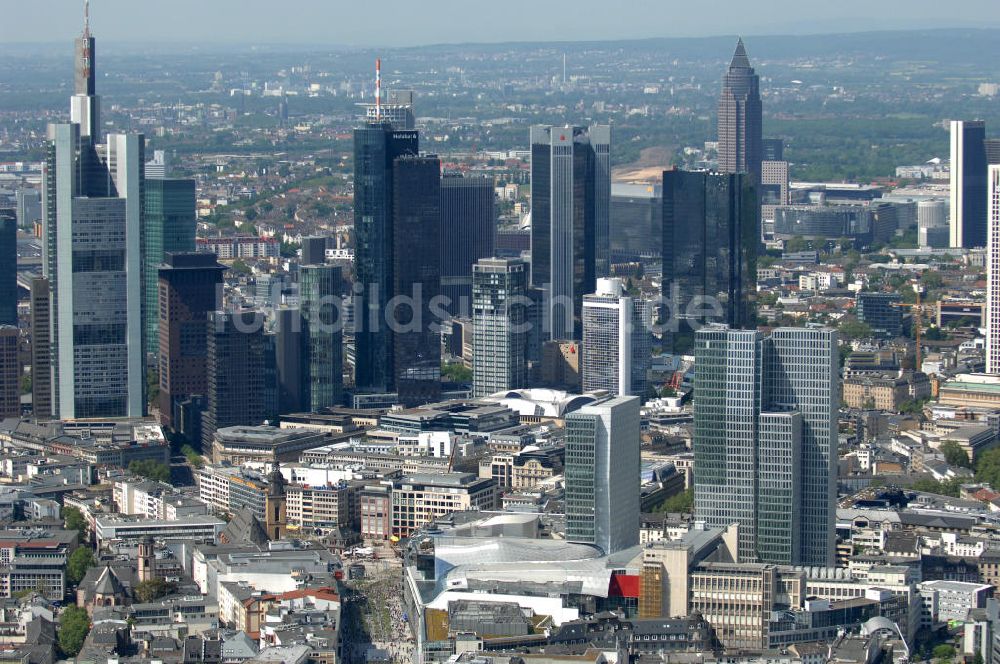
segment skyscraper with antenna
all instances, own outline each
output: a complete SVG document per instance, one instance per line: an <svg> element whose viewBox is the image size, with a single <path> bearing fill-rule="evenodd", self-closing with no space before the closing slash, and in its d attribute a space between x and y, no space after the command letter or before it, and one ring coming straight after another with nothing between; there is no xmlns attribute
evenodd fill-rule
<svg viewBox="0 0 1000 664"><path fill-rule="evenodd" d="M143 416L146 410L143 329L142 229L144 218L144 139L142 135L108 134L106 144L100 144L99 98L96 94L95 41L90 31L89 2L84 3L84 29L75 44L75 87L71 102L71 123L49 124L47 152L43 170L43 275L48 279L51 317L48 330L35 330L41 344L50 347L52 414L60 419Z"/></svg>

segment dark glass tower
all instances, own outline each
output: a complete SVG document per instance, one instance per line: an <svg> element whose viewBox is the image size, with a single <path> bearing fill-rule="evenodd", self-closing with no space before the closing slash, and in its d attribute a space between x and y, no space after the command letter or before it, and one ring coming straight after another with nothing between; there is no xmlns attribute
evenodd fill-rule
<svg viewBox="0 0 1000 664"><path fill-rule="evenodd" d="M987 242L987 180L988 162L985 139L985 123L981 121L952 121L950 126L951 136L950 211L951 239L950 246L958 248L986 247Z"/></svg>
<svg viewBox="0 0 1000 664"><path fill-rule="evenodd" d="M449 298L447 309L452 316L463 314L468 317L471 305L473 265L479 260L494 255L497 219L496 214L494 183L491 177L475 176L469 177L447 174L441 181L441 226L440 231L441 293Z"/></svg>
<svg viewBox="0 0 1000 664"><path fill-rule="evenodd" d="M144 330L146 337L145 347L148 352L157 352L159 345L158 327L159 323L158 289L159 269L167 253L195 252L196 215L195 210L195 180L188 179L147 178L145 185L145 231L143 240L144 300L143 306L145 323Z"/></svg>
<svg viewBox="0 0 1000 664"><path fill-rule="evenodd" d="M208 314L206 341L207 405L202 422L202 449L211 451L216 430L230 426L262 424L265 414L265 339L259 313L252 311L229 313L215 311Z"/></svg>
<svg viewBox="0 0 1000 664"><path fill-rule="evenodd" d="M755 193L746 175L677 171L663 173L663 226L662 247L663 263L662 294L672 309L662 312L669 322L675 318L678 324L674 340L674 351L689 349L692 331L709 322L721 322L736 328L754 327L755 317L751 299L755 289L757 248L760 236Z"/></svg>
<svg viewBox="0 0 1000 664"><path fill-rule="evenodd" d="M609 168L611 133L610 126L596 125L588 128L572 127L535 126L530 129L531 157L531 284L547 293L546 309L543 313L551 339L579 339L581 334L582 297L594 290L597 277L606 275L609 268L610 173Z"/></svg>
<svg viewBox="0 0 1000 664"><path fill-rule="evenodd" d="M750 63L743 42L740 38L725 78L718 106L718 166L720 171L726 173L751 173L759 180L763 153L762 134L762 109L759 88L759 79Z"/></svg>
<svg viewBox="0 0 1000 664"><path fill-rule="evenodd" d="M304 354L302 361L303 403L312 413L339 404L341 399L343 369L342 334L340 308L335 300L340 298L341 268L333 265L303 265L300 269L300 300L303 338L300 346Z"/></svg>
<svg viewBox="0 0 1000 664"><path fill-rule="evenodd" d="M393 164L393 297L412 298L413 305L396 306L390 312L398 329L393 332L393 376L400 403L409 407L440 399L440 335L430 304L440 291L439 229L440 225L440 160L435 157L401 156Z"/></svg>
<svg viewBox="0 0 1000 664"><path fill-rule="evenodd" d="M365 391L392 392L394 383L393 344L391 333L385 322L385 312L393 289L393 161L401 155L416 155L418 151L418 133L412 130L396 130L388 123L370 123L354 132L354 188L355 279L362 292L354 299L355 343L355 381L358 388ZM432 250L437 257L438 249L436 243Z"/></svg>
<svg viewBox="0 0 1000 664"><path fill-rule="evenodd" d="M0 325L8 325L17 326L17 220L13 210L2 209L0 213Z"/></svg>
<svg viewBox="0 0 1000 664"><path fill-rule="evenodd" d="M206 325L208 313L214 311L221 303L221 285L225 267L217 262L215 253L168 253L158 271L157 315L160 395L160 422L165 426L175 427L175 410L181 402L195 395L205 396L207 389L207 356Z"/></svg>

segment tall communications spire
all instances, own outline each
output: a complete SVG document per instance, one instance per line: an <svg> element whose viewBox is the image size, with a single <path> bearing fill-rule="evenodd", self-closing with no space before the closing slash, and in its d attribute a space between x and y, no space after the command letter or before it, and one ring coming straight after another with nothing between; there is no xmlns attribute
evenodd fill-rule
<svg viewBox="0 0 1000 664"><path fill-rule="evenodd" d="M71 120L81 125L81 134L98 140L99 114L99 102L96 93L95 41L90 30L89 0L84 0L84 21L82 35L75 40L75 80L74 95L71 102Z"/></svg>
<svg viewBox="0 0 1000 664"><path fill-rule="evenodd" d="M376 63L376 86L375 90L376 110L376 122L381 122L381 62L380 58L377 58Z"/></svg>

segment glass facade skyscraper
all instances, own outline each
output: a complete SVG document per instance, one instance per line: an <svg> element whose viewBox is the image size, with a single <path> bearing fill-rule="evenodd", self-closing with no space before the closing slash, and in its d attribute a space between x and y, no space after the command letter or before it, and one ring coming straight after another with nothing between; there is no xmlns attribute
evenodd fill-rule
<svg viewBox="0 0 1000 664"><path fill-rule="evenodd" d="M385 322L385 314L393 289L393 185L393 161L401 155L416 155L418 150L418 133L412 130L397 130L387 123L371 123L354 131L354 199L355 279L362 291L354 300L355 346L355 382L359 389L378 392L394 392L393 340L391 332ZM436 257L439 250L436 244L433 250Z"/></svg>
<svg viewBox="0 0 1000 664"><path fill-rule="evenodd" d="M387 312L393 319L397 329L393 331L393 382L400 402L408 407L434 401L440 398L441 390L440 374L441 352L440 334L431 303L440 293L440 161L435 157L402 156L395 159L393 166L393 210L392 295L396 298L412 298L413 305L392 306Z"/></svg>
<svg viewBox="0 0 1000 664"><path fill-rule="evenodd" d="M776 328L768 338L756 331L728 329L724 326L709 326L695 333L695 398L694 403L695 515L713 528L739 524L738 555L740 561L759 561L784 564L833 566L835 548L837 433L836 409L839 405L836 332L823 328Z"/></svg>
<svg viewBox="0 0 1000 664"><path fill-rule="evenodd" d="M159 321L158 292L159 269L167 253L195 252L196 217L195 212L195 181L191 179L147 178L145 184L145 227L143 246L145 343L147 352L158 352L159 346L158 325Z"/></svg>
<svg viewBox="0 0 1000 664"><path fill-rule="evenodd" d="M473 266L478 260L494 256L497 223L494 182L492 177L446 174L441 180L441 236L444 240L440 247L441 273L441 294L449 298L448 311L453 315L468 315L471 306Z"/></svg>
<svg viewBox="0 0 1000 664"><path fill-rule="evenodd" d="M505 390L522 388L527 385L527 319L530 302L527 295L528 267L525 262L517 259L487 258L477 262L473 267L472 297L474 338L473 346L474 396L481 397Z"/></svg>
<svg viewBox="0 0 1000 664"><path fill-rule="evenodd" d="M583 295L594 291L596 277L608 275L610 258L610 161L611 127L606 125L596 125L588 128L574 127L535 126L530 129L531 159L531 284L547 293L547 306L543 318L548 329L548 339L580 339Z"/></svg>
<svg viewBox="0 0 1000 664"><path fill-rule="evenodd" d="M566 517L566 538L570 541L596 545L606 553L613 553L639 544L640 501L640 400L636 397L614 397L604 401L582 407L566 416L565 485Z"/></svg>
<svg viewBox="0 0 1000 664"><path fill-rule="evenodd" d="M206 408L201 422L202 448L206 452L212 449L215 432L226 427L244 425L259 425L263 423L266 405L265 388L265 358L267 351L263 327L259 318L262 314L252 311L223 312L216 311L208 313L206 340Z"/></svg>
<svg viewBox="0 0 1000 664"><path fill-rule="evenodd" d="M43 173L43 273L50 285L50 327L52 415L64 419L143 416L146 410L143 320L142 237L144 222L144 136L109 133L106 144L98 145L99 101L95 93L94 42L87 24L76 44L76 70L75 93L71 99L71 123L50 124Z"/></svg>
<svg viewBox="0 0 1000 664"><path fill-rule="evenodd" d="M8 325L17 326L17 220L13 210L0 209L0 325Z"/></svg>
<svg viewBox="0 0 1000 664"><path fill-rule="evenodd" d="M333 265L302 265L300 269L300 304L303 338L300 346L304 355L302 360L303 400L305 406L312 412L340 404L343 380L342 323L340 319L340 308L335 300L340 299L341 268Z"/></svg>
<svg viewBox="0 0 1000 664"><path fill-rule="evenodd" d="M209 312L215 311L222 302L221 288L225 267L217 262L215 253L167 253L158 271L157 317L160 400L159 406L161 424L176 428L176 410L180 403L193 396L205 397L207 389L207 322Z"/></svg>
<svg viewBox="0 0 1000 664"><path fill-rule="evenodd" d="M987 173L988 163L985 141L986 128L984 121L952 121L950 125L950 209L951 247L960 248L985 247L987 238Z"/></svg>
<svg viewBox="0 0 1000 664"><path fill-rule="evenodd" d="M693 330L707 323L716 322L742 328L755 327L755 313L752 303L756 280L756 258L760 235L755 191L746 175L671 170L663 172L662 277L662 294L671 309L663 312L669 323L675 321L674 350L688 350Z"/></svg>

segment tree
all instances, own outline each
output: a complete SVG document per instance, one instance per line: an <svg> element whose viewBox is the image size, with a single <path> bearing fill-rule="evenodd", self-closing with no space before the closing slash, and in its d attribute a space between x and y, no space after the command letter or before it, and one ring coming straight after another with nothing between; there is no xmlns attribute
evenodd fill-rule
<svg viewBox="0 0 1000 664"><path fill-rule="evenodd" d="M992 488L1000 486L1000 448L987 451L980 455L976 464L976 477L977 481L989 484Z"/></svg>
<svg viewBox="0 0 1000 664"><path fill-rule="evenodd" d="M922 478L913 483L912 489L916 491L954 497L958 498L960 491L960 487L962 483L962 479L957 477L952 479L940 482L930 478Z"/></svg>
<svg viewBox="0 0 1000 664"><path fill-rule="evenodd" d="M88 531L88 524L81 511L74 507L65 507L63 511L65 529L70 530L76 530L79 534L79 538L82 542L86 539Z"/></svg>
<svg viewBox="0 0 1000 664"><path fill-rule="evenodd" d="M133 473L154 480L162 482L170 482L170 466L162 462L150 459L144 460L136 460L129 463L128 470Z"/></svg>
<svg viewBox="0 0 1000 664"><path fill-rule="evenodd" d="M86 610L75 606L68 606L61 614L59 620L58 639L59 647L64 657L70 658L75 656L80 652L90 628L90 621Z"/></svg>
<svg viewBox="0 0 1000 664"><path fill-rule="evenodd" d="M685 491L669 498L659 505L656 511L664 513L693 513L694 491L692 487Z"/></svg>
<svg viewBox="0 0 1000 664"><path fill-rule="evenodd" d="M467 383L473 381L473 370L460 363L450 363L442 366L442 375L449 381L457 383Z"/></svg>
<svg viewBox="0 0 1000 664"><path fill-rule="evenodd" d="M90 548L86 546L79 546L70 556L67 563L67 575L70 581L74 584L78 584L84 577L88 569L92 567L96 564L95 556Z"/></svg>
<svg viewBox="0 0 1000 664"><path fill-rule="evenodd" d="M190 444L185 444L181 447L181 451L191 465L196 468L201 468L204 464L204 459Z"/></svg>
<svg viewBox="0 0 1000 664"><path fill-rule="evenodd" d="M933 658L936 660L951 661L955 656L956 652L954 647L949 644L939 644L933 648L932 653Z"/></svg>
<svg viewBox="0 0 1000 664"><path fill-rule="evenodd" d="M861 339L871 337L872 333L870 326L865 323L855 319L849 319L845 318L838 327L839 331L848 339Z"/></svg>
<svg viewBox="0 0 1000 664"><path fill-rule="evenodd" d="M946 441L940 446L940 450L944 456L947 463L952 466L968 468L973 467L965 450L955 441Z"/></svg>
<svg viewBox="0 0 1000 664"><path fill-rule="evenodd" d="M138 583L135 587L134 592L137 599L141 602L148 603L165 596L175 590L176 586L161 579L156 578Z"/></svg>

